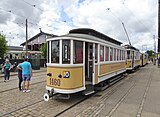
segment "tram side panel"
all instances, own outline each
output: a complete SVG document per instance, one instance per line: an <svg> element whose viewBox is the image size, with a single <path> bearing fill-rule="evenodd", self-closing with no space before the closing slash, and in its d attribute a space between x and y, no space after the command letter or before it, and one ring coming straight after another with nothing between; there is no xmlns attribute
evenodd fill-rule
<svg viewBox="0 0 160 117"><path fill-rule="evenodd" d="M127 59L126 62L126 69L128 70L132 70L133 68L132 63L132 59Z"/></svg>
<svg viewBox="0 0 160 117"><path fill-rule="evenodd" d="M107 64L101 64L100 67L100 73L98 77L99 77L98 82L100 82L113 77L126 71L125 62L125 61L121 62L115 62Z"/></svg>
<svg viewBox="0 0 160 117"><path fill-rule="evenodd" d="M72 90L82 87L83 87L83 67L72 67L74 68L70 67L71 68L65 67L67 68L61 67L63 68L59 67L48 67L47 69L47 73L51 73L52 74L51 76L47 76L47 86L53 88L54 88L55 91L59 89L63 89L65 94L65 89L66 91L66 93L72 93Z"/></svg>

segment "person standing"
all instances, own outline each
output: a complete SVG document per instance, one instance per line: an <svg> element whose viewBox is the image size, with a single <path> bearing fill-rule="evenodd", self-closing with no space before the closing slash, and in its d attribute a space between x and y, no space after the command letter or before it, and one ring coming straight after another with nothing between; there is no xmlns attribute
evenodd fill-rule
<svg viewBox="0 0 160 117"><path fill-rule="evenodd" d="M24 62L19 64L17 67L18 69L22 70L22 74L23 84L23 92L30 92L29 85L31 84L29 84L31 79L32 73L32 68L30 62L29 63L27 58L25 58Z"/></svg>
<svg viewBox="0 0 160 117"><path fill-rule="evenodd" d="M5 83L7 79L6 79L7 77L9 81L10 75L10 71L12 67L11 62L10 64L9 59L6 59L4 65L3 64L4 72L4 81Z"/></svg>
<svg viewBox="0 0 160 117"><path fill-rule="evenodd" d="M21 91L22 90L21 85L23 80L22 77L22 68L20 69L19 70L17 66L18 72L19 84L19 91Z"/></svg>

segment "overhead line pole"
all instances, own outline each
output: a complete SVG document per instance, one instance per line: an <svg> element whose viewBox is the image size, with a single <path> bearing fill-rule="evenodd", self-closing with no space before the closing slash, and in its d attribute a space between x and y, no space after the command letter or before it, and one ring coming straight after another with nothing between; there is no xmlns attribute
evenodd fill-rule
<svg viewBox="0 0 160 117"><path fill-rule="evenodd" d="M127 36L127 37L129 44L130 46L131 44L131 43L126 29L123 22L122 23L123 27Z"/></svg>
<svg viewBox="0 0 160 117"><path fill-rule="evenodd" d="M28 52L28 22L26 18L26 57L28 57L27 50Z"/></svg>

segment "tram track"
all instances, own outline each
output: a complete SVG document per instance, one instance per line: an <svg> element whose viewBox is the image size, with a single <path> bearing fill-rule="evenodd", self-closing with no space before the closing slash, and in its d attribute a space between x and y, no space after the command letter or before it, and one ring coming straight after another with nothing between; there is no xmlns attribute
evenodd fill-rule
<svg viewBox="0 0 160 117"><path fill-rule="evenodd" d="M108 90L106 94L99 98L102 99L98 102L96 103L100 103L107 98L109 98L111 95L112 94L122 85L128 80L134 77L134 75L132 76L127 76L127 78L125 78L119 79L122 81L118 81L108 87L107 90ZM71 104L71 106L66 107L61 111L55 114L54 117L57 117L62 115L63 117L63 114L76 106L80 104L91 97L97 95L98 92L97 92L94 94L83 98L78 101L74 102L76 103ZM126 90L128 90L127 93L125 93L118 103L114 106L110 112L106 117L110 117L115 111L118 107L124 100L128 95L134 87L135 85L135 81L132 82L134 82L130 88L128 89ZM4 114L1 116L12 115L12 113L13 113L22 109L28 108L29 107L34 106L44 101L42 100L44 99L39 99L41 100L38 100L32 103L17 109ZM91 115L95 116L97 115L97 112L96 112ZM53 97L54 99L55 94ZM103 106L102 104L101 106Z"/></svg>
<svg viewBox="0 0 160 117"><path fill-rule="evenodd" d="M0 92L1 93L2 93L13 90L18 89L18 87L13 87L13 88L1 91ZM33 83L30 85L35 85L41 83L46 82L46 80L42 81L41 81Z"/></svg>
<svg viewBox="0 0 160 117"><path fill-rule="evenodd" d="M117 109L124 101L131 92L136 85L136 81L134 81L134 82L127 92L121 97L123 98L120 98L120 99L116 105L112 108L106 117L111 117L113 114ZM143 97L138 110L137 117L141 117L141 115L143 108L146 98L146 97L148 93L149 88L151 83L152 77L151 76L151 72L149 78L147 85L147 86L144 93Z"/></svg>
<svg viewBox="0 0 160 117"><path fill-rule="evenodd" d="M100 101L99 101L94 105L90 107L86 108L89 110L87 110L82 111L82 113L76 117L83 116L87 116L94 117L98 116L99 113L104 105L103 103L104 101L105 100L111 96L116 90L128 80L134 77L135 76L128 76L126 79L122 78L120 82L118 81L113 84L112 84L106 89L103 91L108 90L107 93L105 93L101 98L100 96ZM135 82L130 88L129 92L127 91L128 93L121 99L119 100L123 100L120 102L122 102L132 89L135 85ZM69 110L70 109L66 109L66 111L62 111L60 114L56 114L59 116L63 114L65 112ZM115 110L120 103L119 104L111 111ZM93 95L91 96L95 96L98 94L96 93ZM84 101L87 100L86 98ZM55 117L57 117L56 115Z"/></svg>
<svg viewBox="0 0 160 117"><path fill-rule="evenodd" d="M13 79L8 80L10 81L19 80L17 79L19 78L15 78ZM44 75L42 74L38 75L36 75L36 77L39 76ZM4 81L0 81L0 83L4 83ZM11 75L13 76L17 76L18 77L16 73L15 75ZM45 74L46 74L46 73L45 72Z"/></svg>
<svg viewBox="0 0 160 117"><path fill-rule="evenodd" d="M94 95L88 95L90 96L86 96L72 104L70 104L72 105L68 107L68 106L63 109L63 110L59 112L55 115L53 116L56 117L57 117L61 115L67 111L71 109L81 103L88 99L92 96ZM3 116L1 117L5 116L12 115L12 113L16 112L23 109L33 106L34 106L44 101L45 100L42 99L38 100L32 103L19 108L12 111L6 113L0 116ZM56 94L52 97L54 98L56 95ZM96 94L95 92L94 96Z"/></svg>
<svg viewBox="0 0 160 117"><path fill-rule="evenodd" d="M44 102L44 99L39 99L41 100L38 100L30 104L24 106L16 109L12 111L6 113L2 115L0 115L1 117L5 116L10 115L15 112L20 110L23 109L33 106L42 102ZM53 97L57 95L58 94L53 94Z"/></svg>
<svg viewBox="0 0 160 117"><path fill-rule="evenodd" d="M4 93L5 92L13 90L18 89L18 87L13 87L9 89L4 90L0 91L0 93ZM35 85L40 83L46 82L46 80L43 80L43 81L38 81L38 82L31 83L30 85ZM39 76L41 76L46 74L36 74L36 75L34 75L34 80L37 79L37 81ZM12 79L12 80L9 80L9 84L11 82L13 83L13 81L17 80L18 81L18 78ZM0 81L0 84L2 84L2 82L4 83L4 81ZM5 82L6 83L6 82Z"/></svg>
<svg viewBox="0 0 160 117"><path fill-rule="evenodd" d="M143 98L139 107L138 114L137 112L137 117L141 117L142 112L146 98L149 90L150 84L151 86L152 77L151 76L152 74L150 72L149 80L147 84L147 86L143 96Z"/></svg>
<svg viewBox="0 0 160 117"><path fill-rule="evenodd" d="M97 92L92 95L90 95L82 99L70 106L66 108L60 112L53 116L56 117L57 117L63 114L74 107L81 103L85 101L91 97L96 95L99 91ZM118 88L121 84L122 86L122 82L119 83L116 87L114 85L118 83L120 81L124 79L125 78L119 78L118 80L110 85L109 86L107 89L113 86L114 86L113 88L109 90L107 94L109 94L114 90L116 89L114 88ZM106 90L106 89L105 88L105 90Z"/></svg>
<svg viewBox="0 0 160 117"><path fill-rule="evenodd" d="M13 72L13 74L10 74L10 76L17 76L19 74L15 72ZM33 73L40 73L40 72L46 72L46 70L42 70L42 71L34 71ZM0 78L3 78L4 77L4 75L0 74ZM11 72L12 73L12 72Z"/></svg>

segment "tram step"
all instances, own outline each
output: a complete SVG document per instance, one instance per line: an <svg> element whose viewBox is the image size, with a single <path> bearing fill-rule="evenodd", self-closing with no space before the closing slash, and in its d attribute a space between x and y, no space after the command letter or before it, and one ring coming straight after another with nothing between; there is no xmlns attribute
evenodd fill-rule
<svg viewBox="0 0 160 117"><path fill-rule="evenodd" d="M70 95L68 94L60 94L55 96L57 97L55 98L60 99L66 100L70 99Z"/></svg>
<svg viewBox="0 0 160 117"><path fill-rule="evenodd" d="M83 93L83 95L87 95L86 96L94 93L96 91L92 90L85 90Z"/></svg>
<svg viewBox="0 0 160 117"><path fill-rule="evenodd" d="M89 84L87 85L86 86L86 90L84 91L83 92L84 95L89 95L95 92L94 90L94 86L90 84Z"/></svg>

